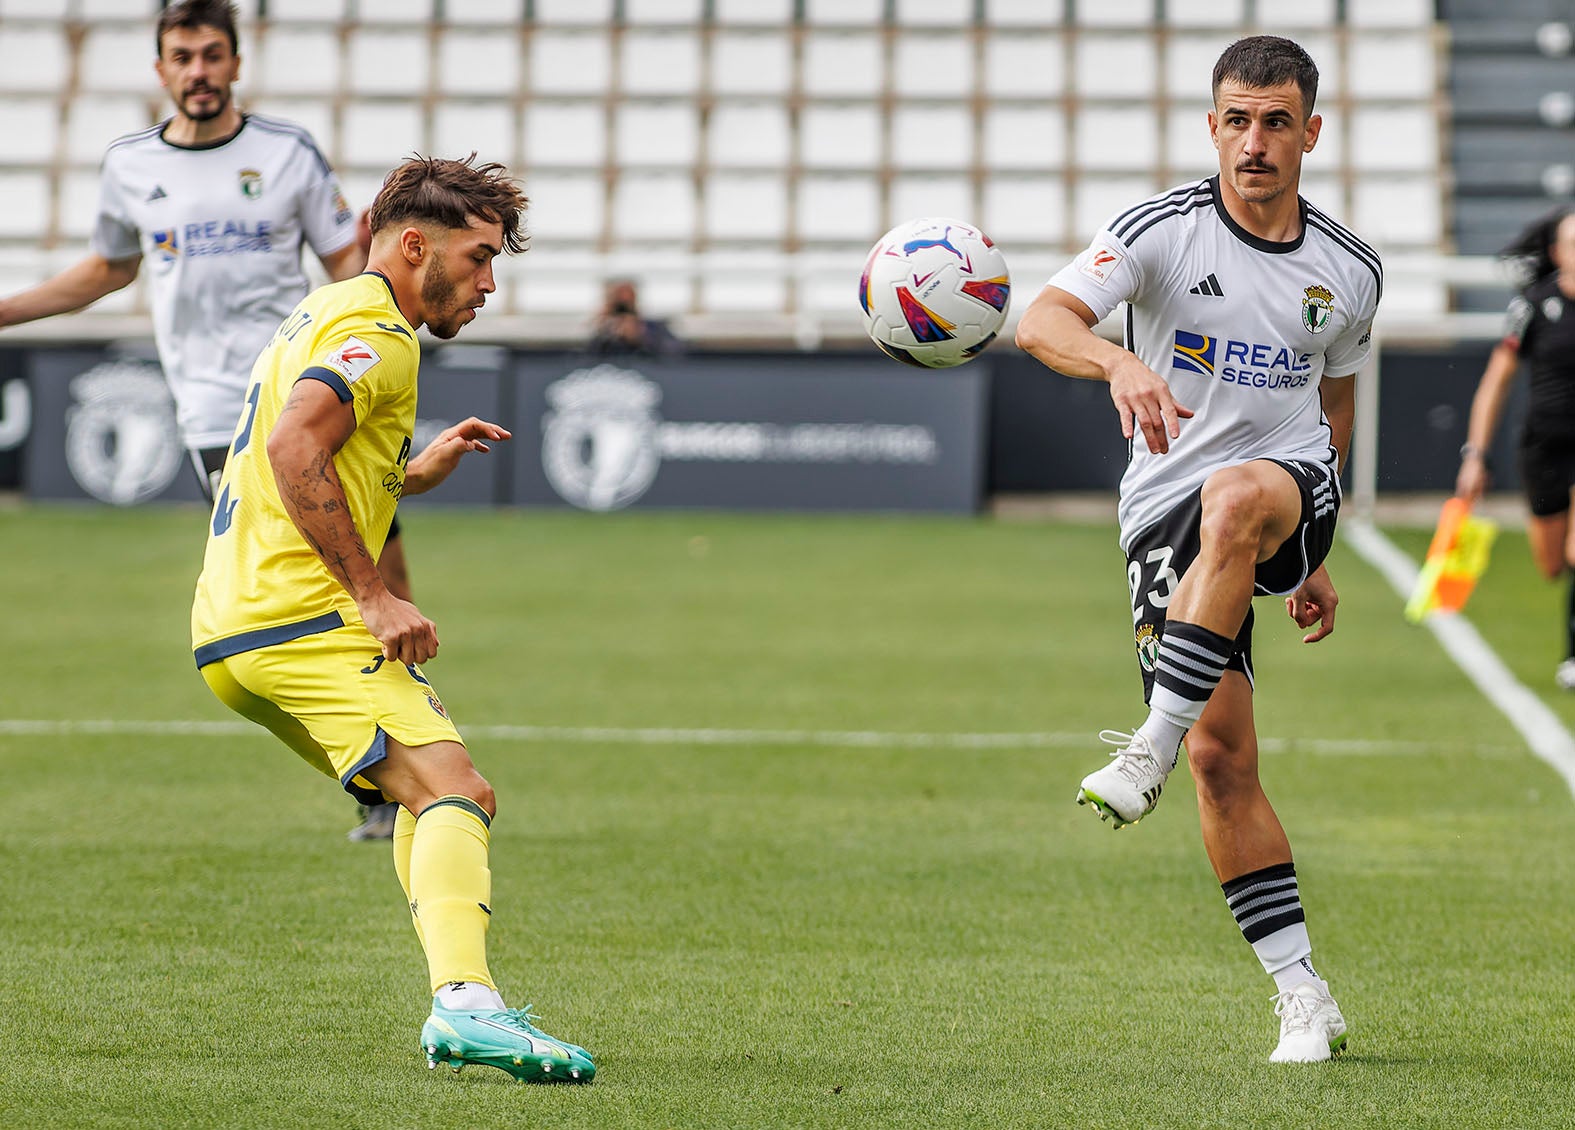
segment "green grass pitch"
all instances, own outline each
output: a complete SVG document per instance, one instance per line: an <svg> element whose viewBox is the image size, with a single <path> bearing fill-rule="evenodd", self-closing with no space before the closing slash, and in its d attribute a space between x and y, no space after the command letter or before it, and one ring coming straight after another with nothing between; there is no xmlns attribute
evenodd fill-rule
<svg viewBox="0 0 1575 1130"><path fill-rule="evenodd" d="M600 1072L590 1088L528 1088L486 1069L428 1072L415 1044L427 1002L423 963L383 844L348 844L352 802L263 733L233 729L192 668L185 629L204 526L198 511L15 507L0 512L7 644L0 700L0 1127L1546 1127L1570 1125L1575 1082L1575 802L1368 568L1341 546L1330 563L1342 598L1336 635L1311 648L1271 601L1260 601L1257 652L1264 779L1295 845L1316 956L1351 1022L1351 1052L1331 1066L1273 1067L1272 987L1231 920L1202 853L1189 783L1176 779L1155 815L1118 834L1072 803L1079 778L1105 755L1094 734L1141 720L1121 559L1107 526L884 517L412 512L405 519L419 603L438 624L443 653L426 669L501 797L493 842L492 966L511 1004L534 1002L545 1029L590 1047ZM1561 594L1532 579L1523 539L1505 534L1471 611L1491 643L1551 702ZM218 723L209 733L134 725L174 721Z"/></svg>

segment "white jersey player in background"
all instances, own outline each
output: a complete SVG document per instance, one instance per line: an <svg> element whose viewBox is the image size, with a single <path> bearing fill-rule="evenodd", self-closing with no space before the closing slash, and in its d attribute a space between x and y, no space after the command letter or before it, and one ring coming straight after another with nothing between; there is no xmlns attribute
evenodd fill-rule
<svg viewBox="0 0 1575 1130"><path fill-rule="evenodd" d="M234 6L224 0L182 0L164 9L156 28L157 73L176 110L166 121L110 143L102 164L98 210L89 255L44 283L0 301L0 328L77 310L133 282L145 260L150 272L154 333L162 368L175 402L179 429L203 491L210 500L243 409L253 363L278 326L310 289L302 264L302 242L309 244L334 282L360 274L367 258L356 220L333 173L306 130L287 121L241 112L230 97L240 66ZM395 528L379 566L392 592L410 598L403 548ZM371 812L352 838L391 838L393 812Z"/></svg>
<svg viewBox="0 0 1575 1130"><path fill-rule="evenodd" d="M1204 845L1237 923L1276 984L1281 1031L1273 1062L1327 1061L1346 1044L1346 1022L1315 967L1288 839L1260 784L1252 699L1252 597L1282 594L1289 614L1314 643L1332 632L1337 598L1324 566L1340 501L1339 469L1348 451L1354 416L1354 379L1369 353L1371 325L1382 287L1377 253L1298 196L1302 158L1317 142L1322 118L1312 113L1319 72L1297 43L1258 35L1229 46L1215 66L1210 131L1220 157L1219 175L1152 198L1117 215L1082 254L1053 278L1021 320L1017 342L1048 366L1069 376L1106 380L1131 452L1118 507L1148 718L1134 734L1102 734L1118 747L1110 764L1084 778L1077 798L1122 827L1151 812L1184 741L1196 785ZM1096 336L1091 327L1127 302L1125 349Z"/></svg>

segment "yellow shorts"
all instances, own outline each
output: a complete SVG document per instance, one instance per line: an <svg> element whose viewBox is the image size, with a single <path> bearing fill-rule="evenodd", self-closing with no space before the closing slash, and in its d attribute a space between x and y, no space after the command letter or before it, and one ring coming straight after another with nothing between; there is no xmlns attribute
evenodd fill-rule
<svg viewBox="0 0 1575 1130"><path fill-rule="evenodd" d="M441 741L463 742L434 690L417 666L382 659L381 645L359 624L242 652L210 663L199 670L213 693L228 708L270 730L314 768L339 780L347 792L366 805L382 803L386 798L361 774L385 758L387 737L413 748Z"/></svg>

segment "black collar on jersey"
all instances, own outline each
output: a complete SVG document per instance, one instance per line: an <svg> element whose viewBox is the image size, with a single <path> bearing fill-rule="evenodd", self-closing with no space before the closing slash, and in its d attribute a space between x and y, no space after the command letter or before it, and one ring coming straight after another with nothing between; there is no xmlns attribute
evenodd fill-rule
<svg viewBox="0 0 1575 1130"><path fill-rule="evenodd" d="M1221 198L1220 177L1217 173L1208 180L1214 206L1222 222L1239 240L1258 251L1274 254L1283 254L1293 252L1300 248L1305 238L1307 229L1307 203L1298 195L1298 207L1301 230L1294 240L1282 242L1266 240L1244 229L1231 217Z"/></svg>
<svg viewBox="0 0 1575 1130"><path fill-rule="evenodd" d="M245 129L249 116L243 113L241 117L241 124L236 131L225 137L206 142L190 144L182 144L169 141L165 133L169 125L173 120L173 116L165 120L160 126L158 136L163 143L173 148L186 151L204 151L222 147L233 141Z"/></svg>
<svg viewBox="0 0 1575 1130"><path fill-rule="evenodd" d="M391 298L394 302L396 309L398 309L398 300L390 279L382 272L375 270L367 269L362 272L363 275L372 275L382 280L389 291ZM402 310L400 315L403 316Z"/></svg>

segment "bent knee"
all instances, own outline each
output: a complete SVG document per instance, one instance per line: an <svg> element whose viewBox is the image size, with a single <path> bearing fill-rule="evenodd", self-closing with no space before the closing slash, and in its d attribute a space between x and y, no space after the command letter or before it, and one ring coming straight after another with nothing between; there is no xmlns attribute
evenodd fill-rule
<svg viewBox="0 0 1575 1130"><path fill-rule="evenodd" d="M1252 751L1209 731L1195 727L1187 736L1185 743L1189 766L1200 791L1214 797L1227 797L1241 790L1256 787L1256 759Z"/></svg>

